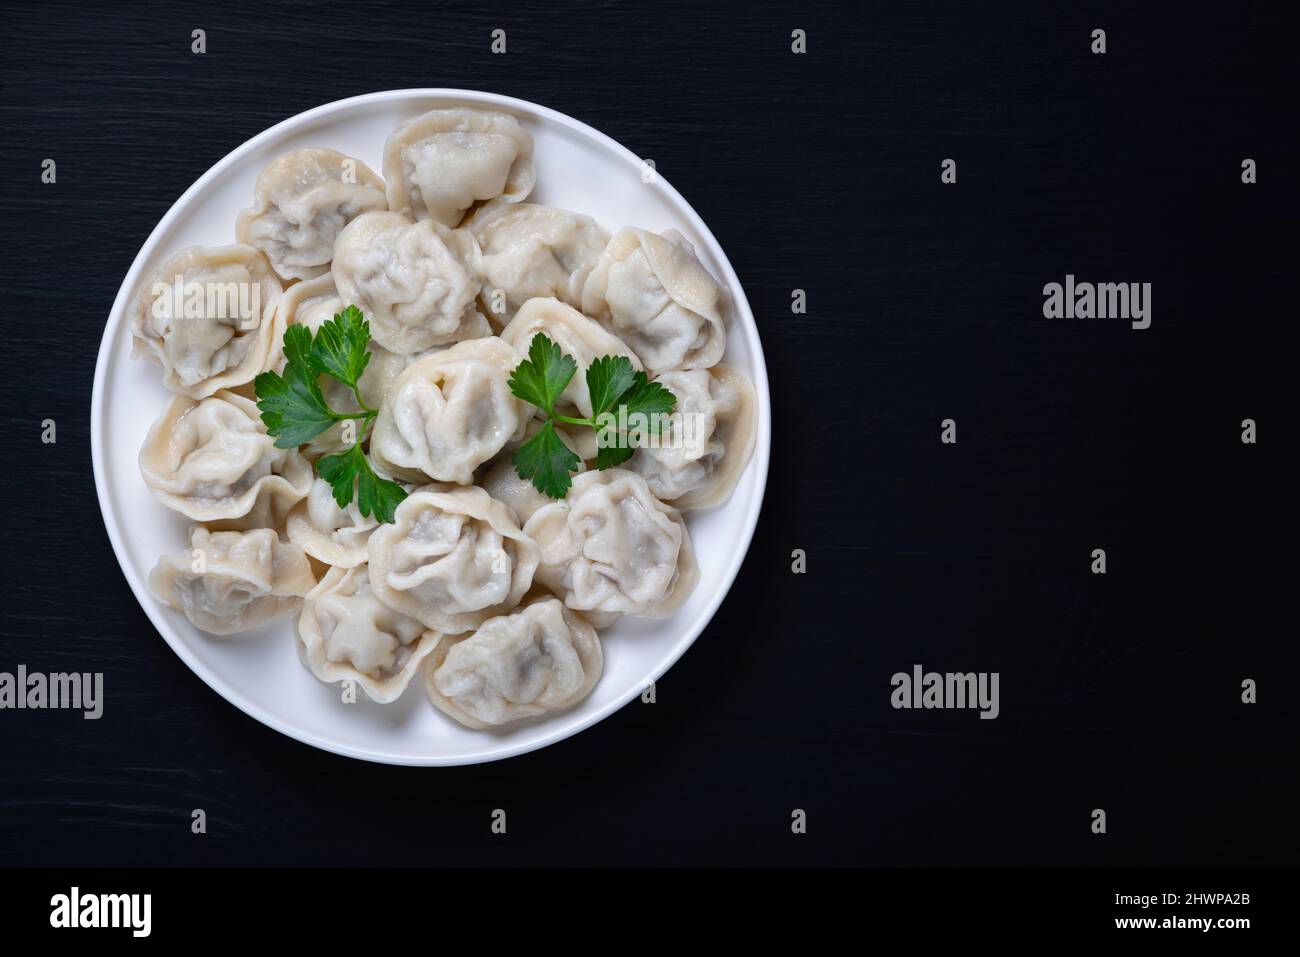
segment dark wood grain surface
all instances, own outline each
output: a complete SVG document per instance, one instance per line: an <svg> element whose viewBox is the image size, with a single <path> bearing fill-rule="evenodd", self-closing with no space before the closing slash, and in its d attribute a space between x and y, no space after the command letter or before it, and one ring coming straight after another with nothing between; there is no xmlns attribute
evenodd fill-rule
<svg viewBox="0 0 1300 957"><path fill-rule="evenodd" d="M0 204L6 318L0 670L104 671L106 715L0 710L0 862L11 864L502 864L506 863L1247 864L1297 862L1297 734L1293 506L1296 172L1295 74L1290 35L1253 5L1188 6L917 3L744 4L733 12L698 3L520 3L506 4L47 5L3 8ZM263 727L208 690L157 636L126 586L102 528L87 438L91 384L104 319L132 259L165 210L210 165L268 125L325 102L369 91L416 86L477 88L527 98L586 121L655 163L711 226L746 287L766 349L774 409L773 464L760 528L737 583L710 628L659 685L656 705L634 704L572 740L505 763L458 769L381 768L318 752ZM889 677L918 663L935 670L1000 672L1001 716L892 710ZM1041 319L1042 285L1065 277L1153 283L1153 325ZM959 444L940 445L939 421L957 419ZM509 810L508 836L489 833L493 808ZM940 161L958 159L958 184L940 185ZM1088 573L1094 547L1108 550L1108 574ZM1259 444L1238 441L1244 417L1258 420ZM190 834L191 808L207 810L208 834ZM489 53L492 29L507 30L508 55ZM1258 704L1240 703L1242 679L1259 681ZM1108 53L1088 52L1093 28L1107 29ZM1108 833L1090 833L1091 809L1107 809ZM789 52L793 28L807 30L808 54ZM1258 161L1258 184L1240 183L1244 157ZM793 808L807 810L808 834L791 834ZM794 288L807 290L808 314L790 313ZM807 550L808 573L790 574L794 548ZM57 159L57 184L40 183L45 157ZM207 54L189 52L194 28L207 31ZM45 418L57 421L57 445L39 441Z"/></svg>

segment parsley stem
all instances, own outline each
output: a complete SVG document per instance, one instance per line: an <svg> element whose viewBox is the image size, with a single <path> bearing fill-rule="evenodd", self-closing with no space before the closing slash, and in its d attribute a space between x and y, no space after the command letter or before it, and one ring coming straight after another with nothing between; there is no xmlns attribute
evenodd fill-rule
<svg viewBox="0 0 1300 957"><path fill-rule="evenodd" d="M597 424L590 418L576 418L563 415L558 413L554 413L553 417L558 420L569 424L578 425L583 425L596 428Z"/></svg>

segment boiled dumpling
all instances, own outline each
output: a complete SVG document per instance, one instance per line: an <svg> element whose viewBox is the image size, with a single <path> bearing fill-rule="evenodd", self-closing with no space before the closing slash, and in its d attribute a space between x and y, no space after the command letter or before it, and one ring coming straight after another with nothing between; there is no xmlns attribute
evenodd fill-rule
<svg viewBox="0 0 1300 957"><path fill-rule="evenodd" d="M721 364L709 370L666 372L656 380L677 397L673 429L644 440L625 467L643 476L652 494L679 509L707 508L727 500L751 456L755 439L755 406L752 386L744 375Z"/></svg>
<svg viewBox="0 0 1300 957"><path fill-rule="evenodd" d="M422 483L430 479L464 484L472 481L474 470L500 452L507 442L519 434L526 419L521 402L512 395L507 382L521 358L501 338L489 337L460 343L416 361L398 377L376 420L370 441L373 465L386 476Z"/></svg>
<svg viewBox="0 0 1300 957"><path fill-rule="evenodd" d="M240 213L236 222L237 241L254 246L266 254L277 274L287 280L312 278L328 272L335 242L343 226L362 213L387 208L384 182L362 162L329 149L305 148L291 151L275 159L261 173L256 181L254 206Z"/></svg>
<svg viewBox="0 0 1300 957"><path fill-rule="evenodd" d="M436 109L406 122L392 133L385 144L383 166L390 208L418 221L429 219L449 227L456 227L472 204L483 201L519 202L528 196L535 182L532 137L512 115L466 108Z"/></svg>
<svg viewBox="0 0 1300 957"><path fill-rule="evenodd" d="M370 323L372 338L388 351L410 356L434 346L490 334L490 327L476 306L480 287L475 277L479 252L472 234L427 221L413 224L397 212L374 212L361 215L342 230L335 248L331 274L342 300L359 307Z"/></svg>
<svg viewBox="0 0 1300 957"><path fill-rule="evenodd" d="M508 508L477 487L447 487L434 485L415 490L396 507L394 524L385 524L372 533L368 545L371 584L381 601L432 628L455 635L472 629L488 618L509 611L518 604L531 585L538 560L537 544L521 532Z"/></svg>
<svg viewBox="0 0 1300 957"><path fill-rule="evenodd" d="M158 501L196 521L237 520L225 527L275 527L290 509L307 495L312 482L312 466L297 450L276 448L259 416L255 402L225 390L200 401L178 395L150 429L138 460L144 480Z"/></svg>
<svg viewBox="0 0 1300 957"><path fill-rule="evenodd" d="M338 295L331 275L326 275L294 284L285 292L280 305L285 325L303 325L315 334L322 324L347 308ZM369 344L371 355L358 384L362 397L371 408L380 408L400 373L416 358L391 352L372 339ZM305 446L304 452L309 458L345 451L355 442L355 433L349 438L349 432L355 429L355 423L340 422L320 433ZM323 395L331 408L339 412L357 410L356 398L349 387L330 376L320 376L319 381ZM276 368L283 369L282 351Z"/></svg>
<svg viewBox="0 0 1300 957"><path fill-rule="evenodd" d="M361 514L356 497L345 507L338 506L331 486L318 477L312 484L307 497L293 508L288 515L286 530L290 540L301 547L310 556L330 566L352 568L367 561L367 544L370 534L380 524L376 518Z"/></svg>
<svg viewBox="0 0 1300 957"><path fill-rule="evenodd" d="M163 369L163 383L169 390L200 399L223 389L251 382L255 376L271 367L282 335L277 306L283 287L263 255L251 246L241 244L219 247L192 246L167 261L141 291L127 319L134 341L133 355L143 355Z"/></svg>
<svg viewBox="0 0 1300 957"><path fill-rule="evenodd" d="M469 637L459 641L443 636L425 668L426 691L432 703L460 723L479 730L568 708L587 695L600 677L603 665L601 643L592 626L552 597L503 616L488 619Z"/></svg>
<svg viewBox="0 0 1300 957"><path fill-rule="evenodd" d="M318 679L329 683L351 680L361 685L370 699L383 704L398 699L441 636L422 624L382 603L371 588L368 568L363 564L351 569L332 568L307 596L298 623L298 651L301 660Z"/></svg>
<svg viewBox="0 0 1300 957"><path fill-rule="evenodd" d="M560 397L560 403L575 408L586 418L592 414L591 398L586 379L586 371L594 360L609 355L627 356L634 370L642 370L640 359L621 340L575 309L555 299L533 299L525 303L502 332L501 337L523 356L528 354L530 343L536 334L543 333L576 361L577 370Z"/></svg>
<svg viewBox="0 0 1300 957"><path fill-rule="evenodd" d="M722 315L723 295L721 287L700 262L691 244L673 229L661 235L637 228L625 228L614 236L587 280L583 294L582 309L628 343L652 375L678 369L707 368L719 362L725 350L726 336Z"/></svg>
<svg viewBox="0 0 1300 957"><path fill-rule="evenodd" d="M640 475L620 468L576 474L566 499L542 507L525 523L524 534L538 543L542 554L535 577L573 608L584 613L623 614L655 618L670 616L687 598L699 579L688 530L678 511L655 498Z"/></svg>
<svg viewBox="0 0 1300 957"><path fill-rule="evenodd" d="M561 209L526 203L491 203L476 212L466 227L474 234L483 252L478 273L483 286L481 298L489 318L503 323L528 300L539 297L557 299L579 308L585 282L606 246L609 235L589 216Z"/></svg>
<svg viewBox="0 0 1300 957"><path fill-rule="evenodd" d="M297 545L282 543L272 529L214 532L198 525L191 527L190 549L175 555L164 555L149 575L149 587L160 600L183 613L197 627L212 634L225 635L248 630L296 612L315 583L307 557Z"/></svg>

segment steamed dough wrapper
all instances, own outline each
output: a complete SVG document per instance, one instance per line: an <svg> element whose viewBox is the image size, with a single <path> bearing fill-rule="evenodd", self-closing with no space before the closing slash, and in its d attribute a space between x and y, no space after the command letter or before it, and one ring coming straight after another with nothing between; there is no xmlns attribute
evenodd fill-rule
<svg viewBox="0 0 1300 957"><path fill-rule="evenodd" d="M351 680L361 685L371 700L389 704L400 696L441 636L419 622L384 604L372 589L366 564L349 569L333 567L307 596L298 624L298 648L300 659L317 678L328 683Z"/></svg>
<svg viewBox="0 0 1300 957"><path fill-rule="evenodd" d="M474 470L500 452L509 441L520 435L527 417L522 403L511 393L508 382L521 357L500 338L490 337L462 342L416 361L398 377L376 419L371 440L371 459L377 471L386 476L420 484L431 480L466 484L472 481Z"/></svg>
<svg viewBox="0 0 1300 957"><path fill-rule="evenodd" d="M534 336L540 333L545 335L576 362L577 370L559 397L557 405L574 408L584 417L591 417L592 407L586 374L593 361L604 356L626 356L634 370L641 371L641 362L623 341L572 307L554 299L532 299L525 303L502 332L500 337L522 356L526 356ZM529 406L538 416L544 415L541 410Z"/></svg>
<svg viewBox="0 0 1300 957"><path fill-rule="evenodd" d="M753 388L745 376L732 368L720 365L708 370L693 370L664 373L655 380L677 397L672 430L644 440L625 467L643 476L651 492L661 500L681 510L712 507L728 499L753 452L756 434L756 413Z"/></svg>
<svg viewBox="0 0 1300 957"><path fill-rule="evenodd" d="M590 692L603 672L602 646L593 627L555 598L548 598L507 615L488 619L469 637L458 641L443 636L426 666L425 690L434 705L468 728L483 729L560 710L574 705Z"/></svg>
<svg viewBox="0 0 1300 957"><path fill-rule="evenodd" d="M142 355L163 369L163 384L171 391L199 399L224 389L248 383L271 366L283 334L277 306L283 287L264 256L252 246L239 244L220 247L191 246L166 262L141 290L127 317L133 340L133 355Z"/></svg>
<svg viewBox="0 0 1300 957"><path fill-rule="evenodd" d="M476 306L480 287L476 278L479 250L473 235L429 221L412 223L396 212L370 212L355 218L340 234L333 253L332 276L342 301L358 306L369 321L373 339L390 352L409 356L436 346L490 334L490 327Z"/></svg>
<svg viewBox="0 0 1300 957"><path fill-rule="evenodd" d="M276 527L292 506L307 496L312 483L312 466L297 450L276 448L262 421L255 402L225 390L199 401L178 395L151 428L138 459L145 484L161 503L197 522L225 522L227 528Z"/></svg>
<svg viewBox="0 0 1300 957"><path fill-rule="evenodd" d="M541 551L535 578L563 600L568 607L595 617L597 626L608 624L608 616L623 614L652 618L668 617L686 601L699 578L688 530L678 511L654 498L640 474L616 468L577 474L566 498L536 510L524 526L524 534L537 542Z"/></svg>
<svg viewBox="0 0 1300 957"><path fill-rule="evenodd" d="M508 612L519 604L531 585L538 560L537 544L520 530L507 506L494 500L478 487L446 487L431 485L412 492L396 509L394 524L384 524L370 535L368 550L371 587L382 602L432 628L452 635L472 630L488 618Z"/></svg>
<svg viewBox="0 0 1300 957"><path fill-rule="evenodd" d="M719 362L726 348L726 332L722 313L724 294L722 288L701 264L692 245L673 229L661 235L629 226L615 235L586 281L581 308L628 344L652 375L679 369L707 368Z"/></svg>
<svg viewBox="0 0 1300 957"><path fill-rule="evenodd" d="M554 298L574 307L581 307L584 284L605 248L609 237L592 217L566 210L527 203L493 203L479 209L465 226L476 237L482 252L478 276L483 285L481 301L489 319L502 323L532 298Z"/></svg>
<svg viewBox="0 0 1300 957"><path fill-rule="evenodd" d="M197 525L191 528L190 549L174 555L164 555L149 575L149 587L160 600L183 613L197 628L217 636L247 631L296 612L315 583L307 557L296 545L282 543L272 529L214 532Z"/></svg>
<svg viewBox="0 0 1300 957"><path fill-rule="evenodd" d="M388 209L384 182L362 162L330 149L296 149L275 159L261 173L256 181L254 206L240 213L236 225L237 241L257 247L266 255L277 274L285 280L309 279L328 272L338 234L349 222L364 212Z"/></svg>
<svg viewBox="0 0 1300 957"><path fill-rule="evenodd" d="M361 514L355 495L346 507L340 507L334 497L332 487L322 479L316 477L306 498L294 507L287 516L287 533L289 540L300 546L308 555L328 565L341 568L352 568L366 562L368 538L379 523L375 517Z"/></svg>
<svg viewBox="0 0 1300 957"><path fill-rule="evenodd" d="M430 220L451 228L459 225L465 213L474 203L493 200L504 203L516 203L527 197L535 183L532 137L512 115L469 108L436 109L406 122L391 134L385 144L383 166L390 208L417 221Z"/></svg>
<svg viewBox="0 0 1300 957"><path fill-rule="evenodd" d="M319 277L294 284L285 293L280 302L283 326L302 325L315 335L323 324L344 311L347 306L339 296L331 275L327 273ZM372 339L368 345L371 355L358 384L363 399L371 408L380 408L398 377L416 358L390 352ZM304 454L312 460L326 454L346 451L354 443L347 440L350 428L341 422L331 426L313 438L304 448ZM329 408L342 412L357 409L356 400L350 387L330 376L320 376L318 382ZM276 371L283 372L284 358L282 350L277 357Z"/></svg>

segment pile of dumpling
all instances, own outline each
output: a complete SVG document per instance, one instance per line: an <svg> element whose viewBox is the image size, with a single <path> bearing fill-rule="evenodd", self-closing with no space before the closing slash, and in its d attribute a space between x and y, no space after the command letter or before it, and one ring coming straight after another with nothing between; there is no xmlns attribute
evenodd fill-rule
<svg viewBox="0 0 1300 957"><path fill-rule="evenodd" d="M726 296L682 235L626 228L611 237L588 215L525 202L535 183L532 137L512 115L459 107L431 111L398 127L384 145L383 180L360 161L328 149L297 149L274 160L257 179L254 205L238 216L234 246L189 248L171 259L141 291L129 320L136 352L157 364L175 397L151 429L140 454L141 475L157 500L191 520L189 549L162 557L148 579L155 594L205 632L227 636L296 612L299 658L323 682L352 681L376 702L393 702L420 670L432 704L466 726L485 729L571 706L591 691L602 671L601 630L622 615L666 618L682 605L699 579L684 511L713 506L728 498L753 451L755 410L752 386L741 373L718 364L726 348ZM259 415L251 381L262 371L283 369L283 331L294 323L315 329L353 303L370 322L372 357L359 387L368 405L381 410L367 441L373 468L409 490L390 525L338 504L311 464L322 454L346 450L354 440L337 424L300 449L276 449ZM623 468L594 470L595 432L561 436L585 462L565 500L551 500L514 473L510 455L541 425L537 410L513 397L507 381L540 331L580 366L561 401L570 414L591 415L585 367L603 355L621 355L676 394L678 412L697 417L696 441L679 448L639 448ZM209 295L195 305L170 289L240 290L237 307ZM324 377L321 384L335 409L355 408L347 388Z"/></svg>

